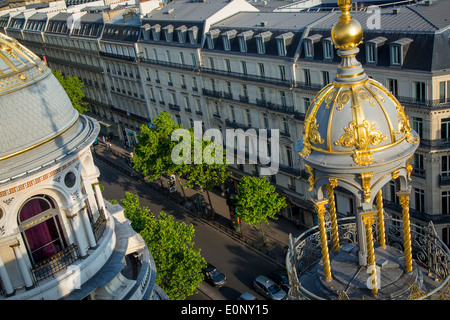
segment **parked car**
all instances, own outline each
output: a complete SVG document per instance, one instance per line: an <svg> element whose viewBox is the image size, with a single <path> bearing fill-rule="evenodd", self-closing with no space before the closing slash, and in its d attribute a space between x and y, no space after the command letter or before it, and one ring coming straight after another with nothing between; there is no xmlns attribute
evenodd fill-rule
<svg viewBox="0 0 450 320"><path fill-rule="evenodd" d="M282 300L286 299L286 292L279 287L281 286L278 285L273 281L267 277L263 275L259 276L254 280L253 285L256 291L257 292L263 296L268 299L275 300Z"/></svg>
<svg viewBox="0 0 450 320"><path fill-rule="evenodd" d="M217 287L222 286L226 283L226 276L222 273L215 267L212 264L208 263L206 268L203 268L202 271L204 275L205 279L205 281L212 285Z"/></svg>
<svg viewBox="0 0 450 320"><path fill-rule="evenodd" d="M286 292L288 292L290 287L287 272L281 268L270 273L268 277L274 281L277 284Z"/></svg>
<svg viewBox="0 0 450 320"><path fill-rule="evenodd" d="M249 292L245 292L237 299L240 300L258 300L254 295Z"/></svg>

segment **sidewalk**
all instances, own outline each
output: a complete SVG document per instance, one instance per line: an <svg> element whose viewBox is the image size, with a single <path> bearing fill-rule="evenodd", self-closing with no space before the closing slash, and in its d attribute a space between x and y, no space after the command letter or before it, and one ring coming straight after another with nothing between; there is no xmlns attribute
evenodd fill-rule
<svg viewBox="0 0 450 320"><path fill-rule="evenodd" d="M146 181L143 176L132 169L130 158L130 152L132 152L132 148L125 149L122 141L117 140L107 141L110 146L102 142L100 136L98 145L94 146L94 151L97 159L111 166L125 174L145 184L150 188L167 197L168 201L173 201L183 206L185 210L200 217L206 222L220 231L228 234L244 244L249 246L270 258L280 265L280 267L284 267L285 251L288 244L289 232L295 237L305 230L296 226L294 222L284 217L279 215L277 220L271 219L269 225L263 224L264 232L267 244L263 247L261 231L242 222L240 231L235 231L231 222L226 199L222 197L220 188L217 188L210 192L211 201L215 215L214 220L210 214L206 214L198 211L194 204L194 196L199 193L197 190L185 189L186 202L180 186L177 181L177 190L171 193L168 186L169 178L165 177L152 182ZM204 195L205 201L209 209L209 200L205 191Z"/></svg>

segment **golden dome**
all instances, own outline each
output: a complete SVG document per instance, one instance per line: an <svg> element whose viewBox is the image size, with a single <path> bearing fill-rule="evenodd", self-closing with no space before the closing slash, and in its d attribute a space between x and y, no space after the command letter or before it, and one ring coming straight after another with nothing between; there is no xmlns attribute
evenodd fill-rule
<svg viewBox="0 0 450 320"><path fill-rule="evenodd" d="M333 82L324 87L314 98L305 116L303 135L296 147L298 154L310 162L325 163L329 166L346 167L355 165L364 166L385 162L389 159L394 159L398 155L411 147L416 148L420 138L412 129L403 108L395 97L380 83L368 77L362 67L361 63L357 61L356 56L359 51L358 45L362 38L362 29L359 23L350 16L349 12L352 0L337 0L342 13L337 24L333 27L332 36L335 46L339 49L337 53L342 59L338 67L337 74Z"/></svg>
<svg viewBox="0 0 450 320"><path fill-rule="evenodd" d="M353 19L350 13L349 13L351 5L351 0L339 0L337 2L342 13L340 17L338 22L334 25L331 31L331 36L334 44L336 48L340 49L345 50L351 49L357 47L361 43L363 34L363 30L360 24L357 20Z"/></svg>

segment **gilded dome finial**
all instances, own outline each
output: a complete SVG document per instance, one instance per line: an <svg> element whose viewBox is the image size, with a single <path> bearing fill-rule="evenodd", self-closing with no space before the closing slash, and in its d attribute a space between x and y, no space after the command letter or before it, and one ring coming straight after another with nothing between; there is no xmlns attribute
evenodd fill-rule
<svg viewBox="0 0 450 320"><path fill-rule="evenodd" d="M337 3L341 11L341 15L338 22L334 25L331 32L331 36L334 44L336 48L343 50L348 50L357 47L361 42L363 34L363 30L360 24L357 20L353 19L350 11L352 0L337 0Z"/></svg>

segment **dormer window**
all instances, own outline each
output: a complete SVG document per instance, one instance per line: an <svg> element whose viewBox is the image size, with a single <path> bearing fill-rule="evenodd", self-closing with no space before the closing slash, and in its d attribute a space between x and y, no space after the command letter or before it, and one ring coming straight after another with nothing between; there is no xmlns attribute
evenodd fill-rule
<svg viewBox="0 0 450 320"><path fill-rule="evenodd" d="M255 36L257 46L257 50L258 54L265 54L266 48L266 46L268 42L271 38L272 36L272 32L268 31L266 31Z"/></svg>
<svg viewBox="0 0 450 320"><path fill-rule="evenodd" d="M323 51L323 55L325 60L332 60L333 58L334 53L333 50L333 43L331 37L327 38L322 41Z"/></svg>
<svg viewBox="0 0 450 320"><path fill-rule="evenodd" d="M184 25L181 26L177 28L176 29L178 40L179 43L185 43L186 41L186 35L187 27Z"/></svg>
<svg viewBox="0 0 450 320"><path fill-rule="evenodd" d="M154 41L159 41L160 39L160 32L161 28L159 24L157 24L151 27L152 34L152 37Z"/></svg>
<svg viewBox="0 0 450 320"><path fill-rule="evenodd" d="M390 62L392 66L400 66L403 64L403 60L405 56L410 44L413 40L409 38L403 38L398 40L391 43L390 46Z"/></svg>
<svg viewBox="0 0 450 320"><path fill-rule="evenodd" d="M231 40L232 40L236 37L237 31L235 30L230 30L221 34L221 35L223 42L224 50L229 51L231 50Z"/></svg>
<svg viewBox="0 0 450 320"><path fill-rule="evenodd" d="M278 53L279 56L286 56L287 52L287 46L290 45L293 39L294 35L292 32L286 32L288 33L284 33L276 37Z"/></svg>
<svg viewBox="0 0 450 320"><path fill-rule="evenodd" d="M198 27L196 26L194 26L190 28L189 27L188 32L190 44L197 44L198 40Z"/></svg>
<svg viewBox="0 0 450 320"><path fill-rule="evenodd" d="M251 39L253 36L253 31L249 30L250 31L246 31L239 34L238 37L239 42L240 52L247 52L247 41Z"/></svg>
<svg viewBox="0 0 450 320"><path fill-rule="evenodd" d="M366 50L366 62L370 64L376 64L378 60L378 47L384 45L387 39L384 37L377 37L377 38L367 41L365 46Z"/></svg>
<svg viewBox="0 0 450 320"><path fill-rule="evenodd" d="M172 42L173 38L173 26L171 25L169 25L163 28L164 35L166 42Z"/></svg>
<svg viewBox="0 0 450 320"><path fill-rule="evenodd" d="M305 52L305 56L308 58L313 58L314 56L314 44L319 41L322 37L322 35L317 34L305 38L304 41Z"/></svg>
<svg viewBox="0 0 450 320"><path fill-rule="evenodd" d="M217 38L218 38L220 34L220 30L216 29L215 29L206 33L206 39L208 47L208 49L214 49L215 47L215 42Z"/></svg>
<svg viewBox="0 0 450 320"><path fill-rule="evenodd" d="M144 24L146 25L141 26L141 30L142 30L141 34L143 39L145 40L149 40L150 38L150 32L151 26L148 24Z"/></svg>

